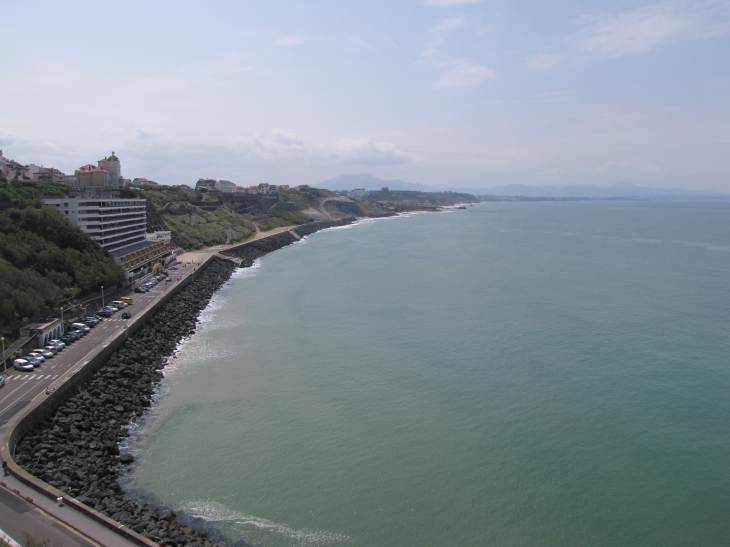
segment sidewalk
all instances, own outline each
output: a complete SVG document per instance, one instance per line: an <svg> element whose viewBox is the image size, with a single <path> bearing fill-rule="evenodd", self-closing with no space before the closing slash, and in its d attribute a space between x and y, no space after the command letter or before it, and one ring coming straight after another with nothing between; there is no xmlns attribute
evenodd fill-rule
<svg viewBox="0 0 730 547"><path fill-rule="evenodd" d="M67 506L59 507L55 501L50 499L22 483L10 474L9 476L0 476L0 487L4 486L9 490L19 494L23 499L47 513L56 519L66 524L90 542L105 546L138 547L136 544L73 509Z"/></svg>

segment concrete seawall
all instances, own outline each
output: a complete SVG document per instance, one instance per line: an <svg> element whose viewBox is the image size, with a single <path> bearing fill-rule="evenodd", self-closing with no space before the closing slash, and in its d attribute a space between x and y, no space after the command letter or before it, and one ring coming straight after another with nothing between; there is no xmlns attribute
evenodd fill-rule
<svg viewBox="0 0 730 547"><path fill-rule="evenodd" d="M201 275L214 258L210 257L194 271L179 283L170 287L169 291L129 324L128 328L107 338L90 358L79 366L73 374L60 384L54 392L46 396L39 397L26 406L25 411L0 428L0 454L7 463L9 472L19 480L48 498L55 499L62 496L68 505L138 545L149 547L155 547L159 545L95 510L73 499L69 499L68 495L27 472L16 464L12 456L19 441L39 423L51 417L59 406L76 394L92 373L99 369L124 342L151 318L178 293Z"/></svg>
<svg viewBox="0 0 730 547"><path fill-rule="evenodd" d="M159 313L162 308L178 294L201 276L210 265L218 261L233 262L244 267L252 265L255 259L295 242L301 238L322 229L351 224L356 219L351 218L338 221L308 223L288 231L226 249L222 256L208 255L200 266L181 281L170 287L168 291L131 321L127 329L117 332L101 342L86 359L64 374L55 384L56 390L49 395L38 396L0 428L0 454L7 463L9 472L21 482L48 498L54 500L62 496L67 505L137 545L149 547L155 547L159 544L87 505L25 470L14 459L16 448L22 439L28 435L41 424L54 416L60 407L76 396L90 380L130 338Z"/></svg>

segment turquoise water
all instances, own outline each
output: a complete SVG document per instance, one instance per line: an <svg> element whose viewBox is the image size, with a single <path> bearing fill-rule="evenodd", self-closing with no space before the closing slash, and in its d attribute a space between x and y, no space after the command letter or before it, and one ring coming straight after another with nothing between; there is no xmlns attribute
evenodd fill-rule
<svg viewBox="0 0 730 547"><path fill-rule="evenodd" d="M172 360L151 417L138 428L132 447L138 457L127 488L200 520L227 537L267 546L341 545L362 546L726 546L730 535L730 203L486 203L463 210L378 220L318 233L262 259L254 268L237 272L204 312L200 328Z"/></svg>

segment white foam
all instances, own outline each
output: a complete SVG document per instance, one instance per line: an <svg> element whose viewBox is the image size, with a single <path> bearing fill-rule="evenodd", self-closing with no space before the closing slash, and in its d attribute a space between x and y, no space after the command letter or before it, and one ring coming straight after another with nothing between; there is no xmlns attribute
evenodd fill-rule
<svg viewBox="0 0 730 547"><path fill-rule="evenodd" d="M279 524L268 520L232 510L220 503L215 501L196 500L180 504L179 509L190 516L202 519L209 522L224 522L274 533L295 541L299 545L305 546L314 545L326 545L349 542L350 538L344 535L330 532L322 531L295 530L283 524Z"/></svg>

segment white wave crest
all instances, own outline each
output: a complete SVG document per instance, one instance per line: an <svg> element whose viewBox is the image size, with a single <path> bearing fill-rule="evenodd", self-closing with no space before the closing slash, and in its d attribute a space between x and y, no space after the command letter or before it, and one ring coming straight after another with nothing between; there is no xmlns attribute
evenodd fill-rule
<svg viewBox="0 0 730 547"><path fill-rule="evenodd" d="M236 524L246 527L251 527L276 534L293 540L299 545L305 546L314 545L326 545L349 542L350 538L344 535L330 532L301 530L295 530L283 524L278 524L271 521L231 510L219 502L213 501L195 500L183 504L178 508L192 517L197 517L209 522L223 522Z"/></svg>
<svg viewBox="0 0 730 547"><path fill-rule="evenodd" d="M231 276L231 280L236 279L243 279L253 277L258 274L261 267L261 263L259 259L256 259L250 267L244 268L237 268Z"/></svg>

